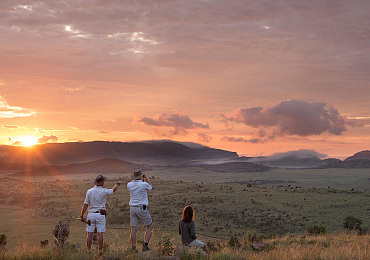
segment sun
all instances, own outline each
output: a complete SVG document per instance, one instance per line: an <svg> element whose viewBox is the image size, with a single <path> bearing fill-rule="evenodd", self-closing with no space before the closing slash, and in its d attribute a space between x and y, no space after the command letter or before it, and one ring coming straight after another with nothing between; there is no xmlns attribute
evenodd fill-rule
<svg viewBox="0 0 370 260"><path fill-rule="evenodd" d="M25 137L21 137L20 139L22 143L22 146L32 146L38 143L38 138L34 136L23 136Z"/></svg>

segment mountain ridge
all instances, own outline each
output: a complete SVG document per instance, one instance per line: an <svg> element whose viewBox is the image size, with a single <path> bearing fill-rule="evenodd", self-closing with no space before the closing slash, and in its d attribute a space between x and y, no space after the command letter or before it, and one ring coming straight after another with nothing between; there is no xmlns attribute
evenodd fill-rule
<svg viewBox="0 0 370 260"><path fill-rule="evenodd" d="M63 166L75 163L88 162L105 158L113 158L125 161L142 164L154 164L167 163L165 164L177 163L195 159L239 158L237 153L224 150L207 147L192 148L182 144L174 142L118 142L94 141L90 142L53 143L33 146L31 147L0 146L0 161L11 161L14 163L25 163L33 165L54 165Z"/></svg>

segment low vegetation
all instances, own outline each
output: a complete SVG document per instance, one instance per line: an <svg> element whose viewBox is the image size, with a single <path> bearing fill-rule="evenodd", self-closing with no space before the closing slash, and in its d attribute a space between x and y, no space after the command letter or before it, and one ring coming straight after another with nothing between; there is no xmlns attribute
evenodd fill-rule
<svg viewBox="0 0 370 260"><path fill-rule="evenodd" d="M238 237L234 236L227 240L222 240L208 241L208 246L211 251L209 255L205 254L203 250L199 249L190 249L177 245L173 245L173 240L164 232L162 238L154 237L152 243L158 245L156 249L151 250L151 252L142 252L135 254L128 248L118 244L105 244L104 254L107 258L114 259L142 259L153 258L161 256L173 256L177 259L276 259L355 259L362 260L369 259L370 255L369 248L369 235L360 236L355 233L328 234L326 235L312 236L305 234L298 235L294 234L262 239L258 242L251 240L248 235ZM52 246L43 247L35 246L23 246L8 250L3 250L0 254L0 259L84 259L88 256L91 259L99 259L96 248L89 254L82 248L75 245L70 245L66 247L58 249Z"/></svg>
<svg viewBox="0 0 370 260"><path fill-rule="evenodd" d="M194 169L192 182L167 178L157 172L153 172L152 181L155 187L149 197L149 207L155 226L155 230L151 244L152 251L162 255L177 255L184 259L200 259L207 258L200 252L179 250L180 238L177 232L177 226L184 206L191 205L195 208L195 221L198 238L207 243L211 251L211 259L326 259L335 252L335 259L346 259L353 254L353 259L365 259L369 257L369 237L367 233L370 223L368 206L364 203L370 196L369 190L331 186L307 185L312 175L308 175L306 185L302 184L305 176L299 175L300 181L284 177L267 179L265 174L253 179L247 177L214 183L201 181L206 175ZM29 178L0 177L0 202L2 213L1 219L6 225L0 226L0 259L30 258L41 259L66 259L79 259L85 257L85 226L77 220L87 190L93 186L94 176L81 175L73 179L63 179ZM107 210L106 255L114 257L139 258L146 257L141 254L133 256L129 249L129 195L124 183L129 182L129 178L121 175L108 176L106 187L111 188L118 179L124 182L115 194L107 199ZM55 243L59 234L56 230L58 225L69 226L69 232L65 239L59 236L59 242Z"/></svg>

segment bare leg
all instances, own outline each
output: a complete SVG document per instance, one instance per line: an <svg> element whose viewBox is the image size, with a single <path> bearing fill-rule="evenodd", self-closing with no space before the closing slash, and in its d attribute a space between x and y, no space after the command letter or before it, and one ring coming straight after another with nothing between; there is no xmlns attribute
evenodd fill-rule
<svg viewBox="0 0 370 260"><path fill-rule="evenodd" d="M136 248L136 236L138 228L138 226L132 226L131 228L131 232L130 239L131 237L132 248Z"/></svg>
<svg viewBox="0 0 370 260"><path fill-rule="evenodd" d="M92 246L92 244L93 234L95 233L91 232L87 232L86 243L87 249L90 250Z"/></svg>
<svg viewBox="0 0 370 260"><path fill-rule="evenodd" d="M102 251L103 250L104 236L104 232L98 232L98 245L99 251Z"/></svg>
<svg viewBox="0 0 370 260"><path fill-rule="evenodd" d="M153 229L153 225L152 223L148 225L147 224L147 228L146 233L144 238L144 242L147 243L149 243L152 233Z"/></svg>

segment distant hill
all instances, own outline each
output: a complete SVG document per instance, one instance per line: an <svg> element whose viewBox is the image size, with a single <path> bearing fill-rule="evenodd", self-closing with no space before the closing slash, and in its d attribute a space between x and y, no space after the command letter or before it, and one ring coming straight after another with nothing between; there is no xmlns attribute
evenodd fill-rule
<svg viewBox="0 0 370 260"><path fill-rule="evenodd" d="M268 171L272 168L270 167L256 164L247 162L228 162L230 163L225 163L214 165L202 165L201 168L212 171L217 172L225 172L223 173L232 172L239 172L264 172Z"/></svg>
<svg viewBox="0 0 370 260"><path fill-rule="evenodd" d="M135 169L139 168L143 170L149 170L150 168L140 165L128 162L122 161L118 159L110 158L106 158L84 163L80 163L63 166L48 165L37 167L30 168L30 169L13 174L13 176L26 176L45 175L53 175L76 174L89 173L100 174L123 173L130 173Z"/></svg>
<svg viewBox="0 0 370 260"><path fill-rule="evenodd" d="M230 158L238 158L238 153L202 146L194 147L190 147L183 144L169 141L159 142L116 142L96 141L94 142L82 142L60 143L37 145L32 147L0 146L0 161L10 161L13 163L27 163L33 165L57 165L61 166L76 163L88 162L105 158L113 158L140 164L148 164L152 165L159 164L165 165L174 163L176 164L190 160L205 159Z"/></svg>
<svg viewBox="0 0 370 260"><path fill-rule="evenodd" d="M247 161L257 164L273 167L316 167L322 164L322 160L315 156L302 158L295 156L287 156L277 159L271 159L267 157L261 157L250 159Z"/></svg>
<svg viewBox="0 0 370 260"><path fill-rule="evenodd" d="M17 171L24 170L28 167L25 164L21 163L12 163L4 162L0 161L0 171Z"/></svg>
<svg viewBox="0 0 370 260"><path fill-rule="evenodd" d="M207 164L197 161L197 162L181 164L182 165L174 165L168 166L166 167L175 168L190 168L188 169L197 168L201 168L205 170L216 172L229 173L234 172L232 173L239 172L263 172L267 171L271 169L271 167L256 164L248 162L235 162L237 161L221 163L217 164L213 162L213 164Z"/></svg>
<svg viewBox="0 0 370 260"><path fill-rule="evenodd" d="M370 160L370 151L368 150L364 150L366 151L362 151L357 153L352 156L349 157L344 160L345 161L355 160L360 159L365 159Z"/></svg>
<svg viewBox="0 0 370 260"><path fill-rule="evenodd" d="M346 168L359 169L370 168L370 160L364 159L352 159L354 160L340 161L341 160L332 161L328 163L317 167L318 169L333 168Z"/></svg>

